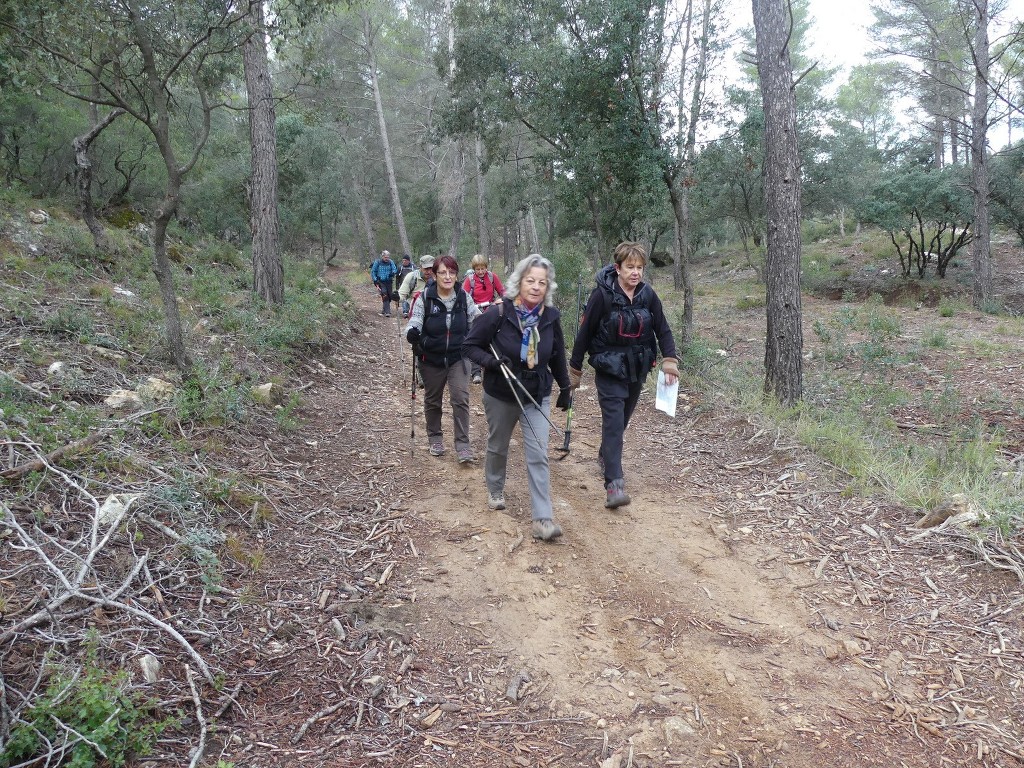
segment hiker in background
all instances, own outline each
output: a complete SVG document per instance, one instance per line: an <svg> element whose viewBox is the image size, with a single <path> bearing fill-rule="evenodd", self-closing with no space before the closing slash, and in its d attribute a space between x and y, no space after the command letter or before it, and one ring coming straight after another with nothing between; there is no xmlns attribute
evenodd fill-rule
<svg viewBox="0 0 1024 768"><path fill-rule="evenodd" d="M403 318L408 318L408 301L401 301L400 296L400 289L405 279L414 269L411 264L411 258L409 254L403 254L403 255L395 281L396 291L393 295L394 301L400 302L400 310Z"/></svg>
<svg viewBox="0 0 1024 768"><path fill-rule="evenodd" d="M510 277L505 295L476 321L463 346L465 356L486 370L483 380L483 402L488 424L488 436L485 470L489 509L505 509L504 491L510 440L517 422L521 429L531 501L531 535L544 541L562 536L561 527L553 520L548 459L549 415L553 380L561 389L556 406L565 411L569 406L571 393L570 380L566 365L566 352L559 312L553 303L556 286L554 268L550 261L538 254L532 254L519 261ZM522 384L540 407L533 404L502 371L502 362Z"/></svg>
<svg viewBox="0 0 1024 768"><path fill-rule="evenodd" d="M442 456L445 452L441 423L443 396L446 386L454 424L454 443L459 464L465 464L475 461L469 438L469 379L462 358L462 345L472 322L481 314L459 284L458 264L451 256L442 256L433 262L435 279L427 285L412 305L406 336L418 359L424 385L424 412L431 456Z"/></svg>
<svg viewBox="0 0 1024 768"><path fill-rule="evenodd" d="M419 259L419 269L411 272L405 277L399 288L399 298L406 313L411 312L411 306L415 299L427 284L434 279L433 269L435 261L433 256L425 255Z"/></svg>
<svg viewBox="0 0 1024 768"><path fill-rule="evenodd" d="M379 259L375 260L371 268L371 278L381 297L383 304L380 315L391 317L391 305L393 298L393 281L399 270L398 265L391 260L389 251L383 250Z"/></svg>
<svg viewBox="0 0 1024 768"><path fill-rule="evenodd" d="M467 275L463 283L463 288L481 311L498 301L504 294L504 288L496 275L490 271L488 257L481 254L477 254L472 257L471 262L472 273ZM479 365L472 363L471 380L473 384L480 384L482 380L482 371Z"/></svg>
<svg viewBox="0 0 1024 768"><path fill-rule="evenodd" d="M584 353L589 353L589 362L595 371L595 381L602 418L601 444L598 454L606 489L605 507L611 509L630 503L630 497L625 491L622 463L623 437L648 375L656 364L658 347L663 358L662 370L669 385L678 379L677 356L671 329L665 317L661 301L653 289L642 280L648 254L639 243L626 241L619 244L614 251L614 262L599 271L575 339L569 365L573 388L580 386Z"/></svg>

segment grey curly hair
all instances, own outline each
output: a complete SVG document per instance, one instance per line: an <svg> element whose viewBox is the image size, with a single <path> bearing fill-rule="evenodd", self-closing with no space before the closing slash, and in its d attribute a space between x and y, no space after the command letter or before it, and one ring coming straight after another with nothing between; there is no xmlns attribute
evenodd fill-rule
<svg viewBox="0 0 1024 768"><path fill-rule="evenodd" d="M557 288L554 265L547 259L539 254L534 253L527 256L517 263L506 284L505 297L513 301L519 296L521 279L529 270L539 266L547 271L548 287L544 300L545 306L553 306L555 292Z"/></svg>

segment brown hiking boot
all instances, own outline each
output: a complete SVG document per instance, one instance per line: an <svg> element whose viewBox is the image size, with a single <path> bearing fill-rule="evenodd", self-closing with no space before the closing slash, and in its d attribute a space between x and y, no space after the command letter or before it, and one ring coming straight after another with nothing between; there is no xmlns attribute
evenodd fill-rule
<svg viewBox="0 0 1024 768"><path fill-rule="evenodd" d="M605 507L609 509L614 509L629 504L631 500L630 496L624 491L624 481L621 479L611 481L606 487L607 495Z"/></svg>

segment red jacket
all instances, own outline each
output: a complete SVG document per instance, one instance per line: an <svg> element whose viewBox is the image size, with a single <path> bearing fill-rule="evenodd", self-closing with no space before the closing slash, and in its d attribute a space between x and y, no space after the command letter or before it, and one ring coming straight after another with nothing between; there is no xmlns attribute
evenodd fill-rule
<svg viewBox="0 0 1024 768"><path fill-rule="evenodd" d="M470 297L472 301L478 305L494 303L499 298L504 295L504 288L499 279L492 271L488 270L483 279L478 278L475 272L464 280L463 289Z"/></svg>

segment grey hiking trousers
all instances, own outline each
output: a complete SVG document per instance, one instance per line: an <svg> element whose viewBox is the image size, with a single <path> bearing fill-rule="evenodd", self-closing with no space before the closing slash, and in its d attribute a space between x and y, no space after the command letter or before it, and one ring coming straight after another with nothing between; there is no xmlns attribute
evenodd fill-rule
<svg viewBox="0 0 1024 768"><path fill-rule="evenodd" d="M528 482L531 500L531 516L533 520L552 519L552 510L548 456L549 426L543 415L550 415L550 397L546 397L539 403L544 413L531 403L526 403L524 412L515 401L510 402L493 397L485 392L482 397L488 424L488 437L485 464L485 478L489 493L502 493L505 486L509 445L512 433L518 422L522 433Z"/></svg>

